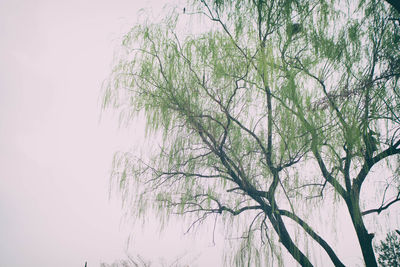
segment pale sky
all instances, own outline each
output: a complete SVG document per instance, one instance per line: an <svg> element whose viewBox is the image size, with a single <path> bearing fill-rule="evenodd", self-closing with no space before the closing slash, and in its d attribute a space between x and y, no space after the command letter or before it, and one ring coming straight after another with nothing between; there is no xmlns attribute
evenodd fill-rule
<svg viewBox="0 0 400 267"><path fill-rule="evenodd" d="M133 255L140 254L156 263L161 256L169 262L183 255L200 265L215 259L218 248L210 246L212 240L196 243L197 248L189 249L189 245L195 242L187 236L181 237L182 228L176 227L159 239L154 224L143 229L127 225L123 219L119 201L116 197L109 200L109 176L113 154L118 150L128 150L143 134L143 125L135 125L128 129L118 129L117 117L110 112L100 119L100 91L102 83L110 72L114 51L118 46L120 38L136 21L139 8L146 7L158 11L168 1L102 0L75 0L65 1L41 0L37 1L21 0L1 0L0 5L0 262L0 267L47 266L83 266L86 260L89 266L99 266L100 262L112 263L117 260L126 258L126 240L130 232L132 237L129 253Z"/></svg>
<svg viewBox="0 0 400 267"><path fill-rule="evenodd" d="M176 222L160 238L157 228L157 222L149 222L143 229L123 221L119 198L109 198L109 176L113 154L118 150L128 150L143 138L144 125L134 125L127 129L119 129L116 114L106 113L100 121L100 105L101 85L110 72L114 52L122 35L136 22L138 10L144 7L153 9L156 14L167 1L103 0L38 1L20 0L0 0L0 267L49 266L65 267L83 266L86 260L89 267L126 258L126 253L133 255L139 254L157 264L162 257L169 263L181 256L193 266L220 266L222 242L212 243L212 235L207 229L195 236L183 235L185 228ZM349 239L339 250L345 262L359 262L360 257L358 245ZM354 232L340 228L339 239ZM131 247L126 246L128 234L132 236Z"/></svg>

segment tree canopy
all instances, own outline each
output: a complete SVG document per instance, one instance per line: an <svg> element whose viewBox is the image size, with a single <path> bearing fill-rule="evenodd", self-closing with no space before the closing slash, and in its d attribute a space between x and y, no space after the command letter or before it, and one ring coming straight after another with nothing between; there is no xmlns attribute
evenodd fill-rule
<svg viewBox="0 0 400 267"><path fill-rule="evenodd" d="M313 266L314 259L307 243L311 242L325 252L334 266L345 266L346 262L336 252L336 244L331 244L307 221L318 209L333 210L338 203L344 203L355 231L366 266L377 266L372 242L375 234L366 227L367 217L378 215L400 199L398 157L400 153L400 94L398 81L400 73L400 14L385 2L374 0L349 1L333 0L284 0L210 1L192 1L168 13L161 22L145 21L133 27L123 40L121 53L115 64L104 93L104 108L113 107L121 113L121 118L129 122L134 117L145 115L148 133L159 133L163 136L159 148L148 158L130 153L116 153L114 164L113 177L126 200L131 199L129 208L137 217L154 207L162 217L177 213L193 219L193 226L211 217L220 216L227 227L243 230L243 241L231 258L235 265L270 265L275 257L280 263L279 250L284 248L301 266ZM377 194L364 194L362 185L373 182ZM373 171L382 167L392 173L386 177L377 177Z"/></svg>

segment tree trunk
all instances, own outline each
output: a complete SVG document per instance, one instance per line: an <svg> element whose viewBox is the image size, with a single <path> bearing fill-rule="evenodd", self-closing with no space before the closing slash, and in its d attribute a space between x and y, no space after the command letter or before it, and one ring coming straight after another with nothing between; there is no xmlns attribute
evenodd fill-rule
<svg viewBox="0 0 400 267"><path fill-rule="evenodd" d="M377 262L375 256L375 254L373 250L372 241L374 234L369 234L365 226L362 218L362 214L360 210L359 203L359 191L360 190L356 189L351 191L350 196L346 201L347 206L352 220L353 225L355 229L358 239L362 252L366 267L378 267Z"/></svg>
<svg viewBox="0 0 400 267"><path fill-rule="evenodd" d="M364 259L366 266L367 267L377 267L377 264L375 256L372 245L373 234L369 234L366 229L363 222L359 223L359 219L354 219L354 221L352 217L353 224L355 228Z"/></svg>
<svg viewBox="0 0 400 267"><path fill-rule="evenodd" d="M397 10L400 15L400 2L397 0L386 0L389 4Z"/></svg>

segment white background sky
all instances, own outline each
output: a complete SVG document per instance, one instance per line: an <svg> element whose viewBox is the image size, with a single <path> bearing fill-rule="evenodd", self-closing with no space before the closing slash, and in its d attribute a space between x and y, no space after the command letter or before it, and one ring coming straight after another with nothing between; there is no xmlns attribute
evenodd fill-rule
<svg viewBox="0 0 400 267"><path fill-rule="evenodd" d="M218 266L222 243L212 246L212 235L204 235L205 238L181 236L184 229L179 225L168 230L164 237L160 240L155 223L149 223L144 230L121 223L122 215L118 199L108 199L109 175L113 153L118 150L126 150L143 138L143 125L134 125L128 129L118 129L117 116L106 115L100 122L100 86L110 72L114 49L118 47L120 38L135 22L139 8L147 7L157 11L168 1L102 0L39 1L19 0L0 0L0 267L47 266L83 266L86 260L89 267L98 266L100 262L111 263L116 260L125 258L127 233L132 233L132 245L128 251L132 255L140 254L156 262L159 257L163 257L169 262L184 254L193 265L204 266ZM357 244L349 242L340 249L345 263L359 258ZM342 237L354 232L341 229L339 233Z"/></svg>
<svg viewBox="0 0 400 267"><path fill-rule="evenodd" d="M100 122L100 90L102 82L109 74L114 51L118 46L120 38L135 22L139 8L146 7L157 11L168 1L102 0L75 0L65 1L41 0L37 1L21 0L0 0L0 267L43 266L83 266L86 260L89 266L98 266L100 262L111 263L116 260L125 258L127 233L132 233L132 246L128 252L133 255L139 253L157 263L157 257L164 257L168 261L183 255L192 259L199 257L197 261L200 265L214 261L218 249L210 246L211 241L197 242L198 249L192 247L194 242L186 237L175 237L183 231L178 227L171 231L161 240L152 225L143 232L138 227L132 228L121 222L120 204L116 198L108 201L109 175L113 153L118 150L126 150L143 135L143 125L135 125L128 129L118 129L117 116L104 116Z"/></svg>

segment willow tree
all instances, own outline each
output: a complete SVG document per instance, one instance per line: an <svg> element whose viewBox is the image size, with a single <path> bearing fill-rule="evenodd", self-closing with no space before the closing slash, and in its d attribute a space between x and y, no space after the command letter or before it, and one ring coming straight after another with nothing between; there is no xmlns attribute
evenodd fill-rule
<svg viewBox="0 0 400 267"><path fill-rule="evenodd" d="M207 1L191 1L171 12L159 23L144 22L136 26L125 36L122 44L123 52L116 63L105 91L104 107L115 107L127 121L138 115L145 116L149 133L162 133L159 149L149 158L141 158L131 153L116 153L113 175L125 199L132 199L130 208L138 216L155 207L160 215L179 214L192 218L194 225L212 216L221 216L225 225L246 225L243 235L245 241L232 258L237 265L266 265L282 246L301 266L312 266L307 241L324 250L334 266L345 266L334 249L341 244L330 244L307 220L319 206L327 211L344 202L355 230L366 266L377 266L372 244L374 234L365 227L365 217L375 216L399 200L397 180L378 184L381 199L372 210L364 207L376 197L361 193L365 181L381 179L371 174L375 168L384 167L396 174L396 160L400 150L400 96L398 81L400 71L399 14L383 1L335 1L315 0L303 1L289 0ZM186 25L194 25L197 20L199 26L191 32Z"/></svg>

